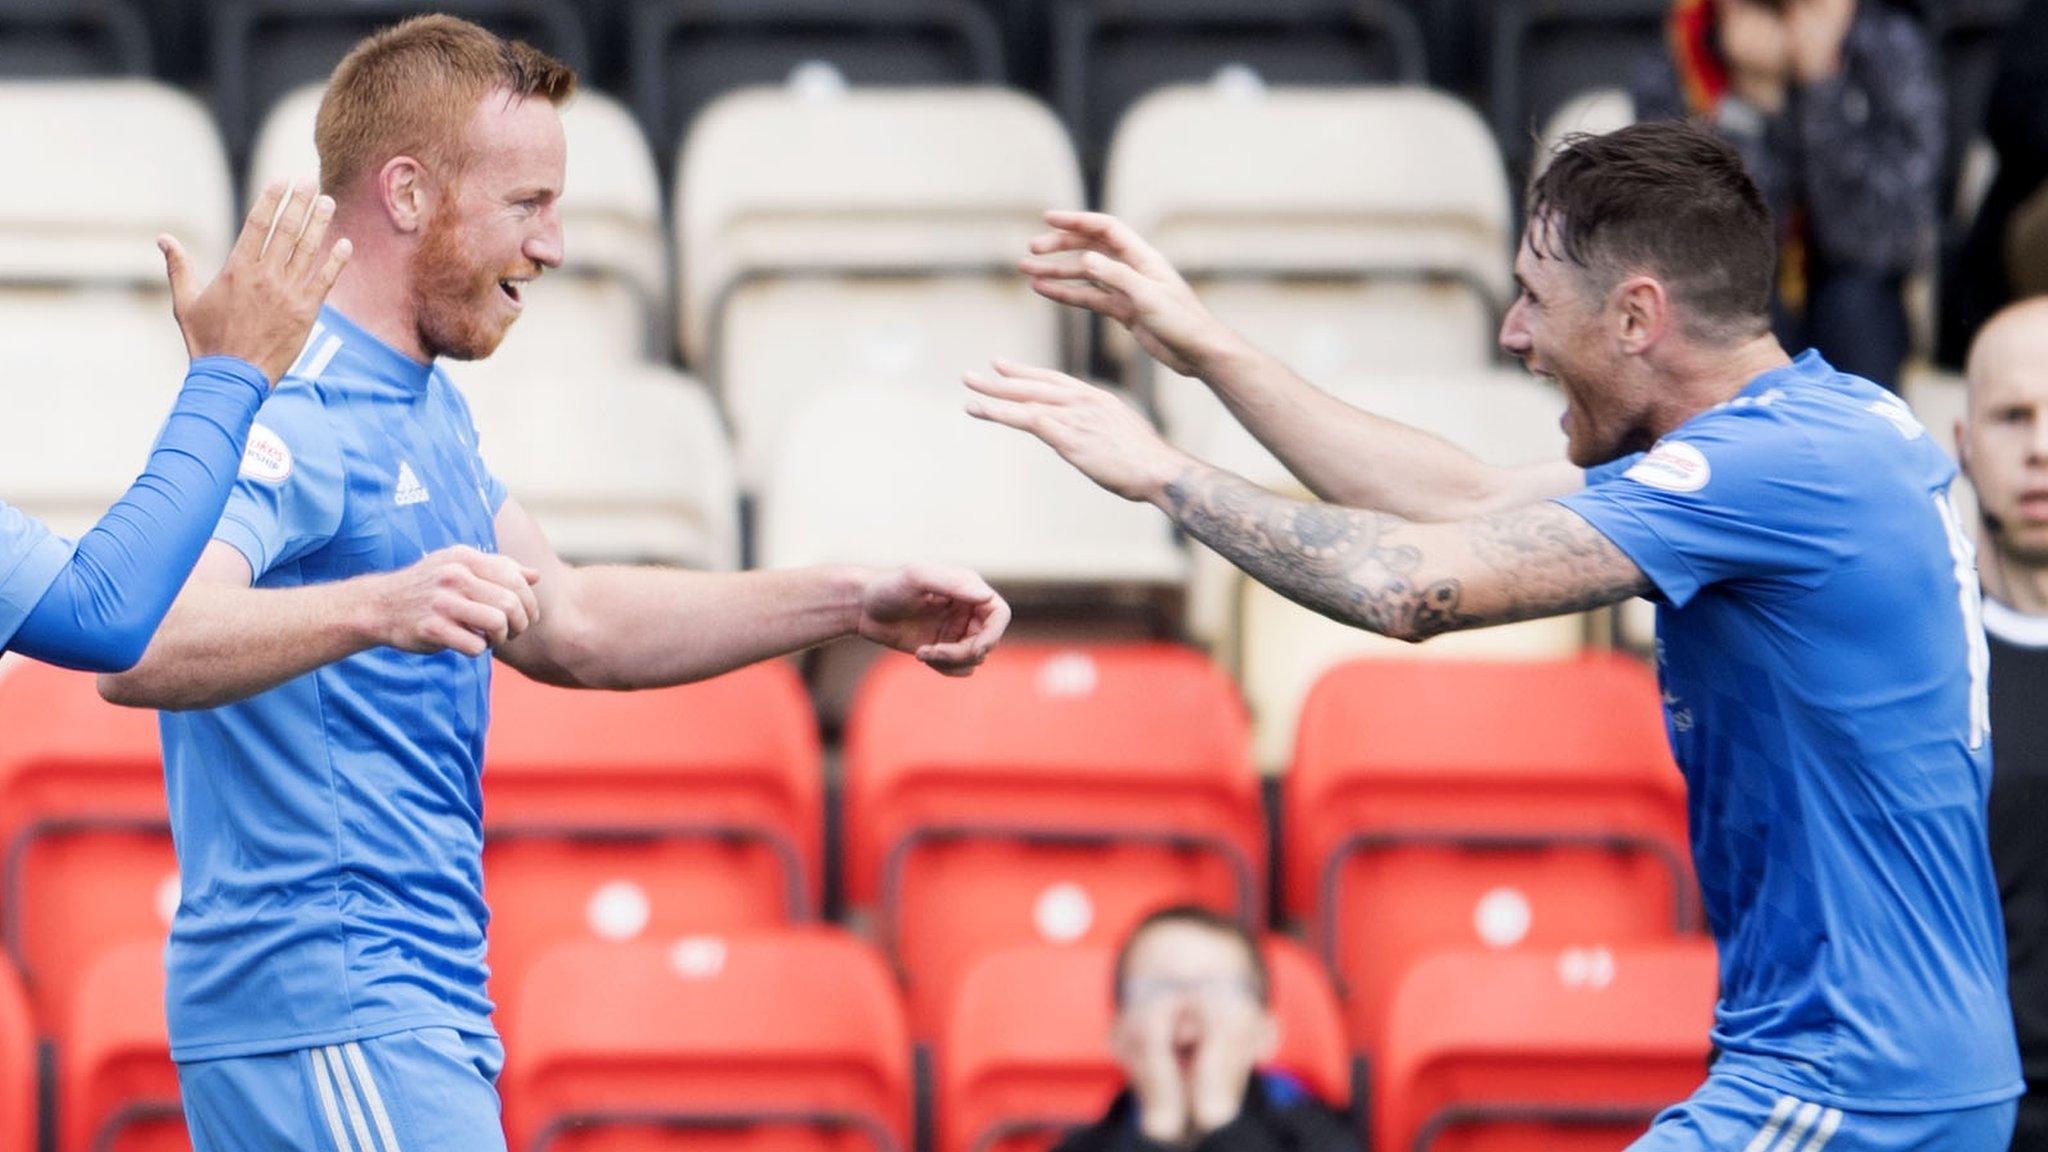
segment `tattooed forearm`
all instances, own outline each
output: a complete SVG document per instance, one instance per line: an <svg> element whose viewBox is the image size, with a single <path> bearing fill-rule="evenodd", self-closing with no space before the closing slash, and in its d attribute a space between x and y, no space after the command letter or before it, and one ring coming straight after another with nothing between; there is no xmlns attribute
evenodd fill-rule
<svg viewBox="0 0 2048 1152"><path fill-rule="evenodd" d="M1581 611L1644 593L1651 585L1631 560L1582 518L1558 504L1540 503L1451 525L1419 525L1385 514L1288 499L1214 469L1192 468L1167 486L1162 503L1188 532L1258 580L1300 604L1339 621L1396 638L1417 641L1447 631Z"/></svg>
<svg viewBox="0 0 2048 1152"><path fill-rule="evenodd" d="M1167 511L1190 533L1249 574L1299 604L1341 622L1397 638L1415 640L1478 623L1461 612L1462 588L1457 579L1418 580L1426 559L1418 548L1397 539L1406 522L1388 515L1283 498L1232 475L1209 469L1192 469L1166 487Z"/></svg>

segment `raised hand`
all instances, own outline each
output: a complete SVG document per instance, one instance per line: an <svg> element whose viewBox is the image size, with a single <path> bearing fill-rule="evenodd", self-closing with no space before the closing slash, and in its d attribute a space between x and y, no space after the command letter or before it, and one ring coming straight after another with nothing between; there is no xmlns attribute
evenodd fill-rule
<svg viewBox="0 0 2048 1152"><path fill-rule="evenodd" d="M335 202L309 188L297 191L283 182L272 182L253 205L224 267L203 289L198 286L187 252L173 236L161 235L156 241L165 258L174 312L192 359L213 355L234 356L251 363L275 384L289 369L304 345L319 309L353 251L347 238L326 244Z"/></svg>
<svg viewBox="0 0 2048 1152"><path fill-rule="evenodd" d="M1044 216L1051 230L1034 238L1019 265L1035 292L1057 302L1094 311L1124 326L1151 357L1183 376L1202 376L1205 363L1238 347L1242 341L1201 303L1190 286L1159 252L1122 221L1103 213L1054 211Z"/></svg>
<svg viewBox="0 0 2048 1152"><path fill-rule="evenodd" d="M862 637L895 650L908 652L938 672L951 676L967 676L982 662L1007 629L1011 608L978 575L961 569L929 565L914 565L870 577L862 594L857 632Z"/></svg>
<svg viewBox="0 0 2048 1152"><path fill-rule="evenodd" d="M474 657L518 637L540 619L540 608L531 586L539 581L539 573L503 555L488 554L466 546L455 546L431 553L406 569L369 578L365 582L380 643L406 652L426 654L450 649Z"/></svg>
<svg viewBox="0 0 2048 1152"><path fill-rule="evenodd" d="M965 405L969 415L1024 431L1038 437L1089 478L1115 494L1136 501L1151 501L1193 461L1166 443L1148 421L1125 401L1104 389L1052 370L995 360L993 374L966 373L963 380L976 395Z"/></svg>

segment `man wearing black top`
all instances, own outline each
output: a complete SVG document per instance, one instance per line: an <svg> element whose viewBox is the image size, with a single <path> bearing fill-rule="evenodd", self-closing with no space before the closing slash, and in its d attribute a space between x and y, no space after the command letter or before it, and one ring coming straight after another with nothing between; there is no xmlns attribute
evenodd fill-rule
<svg viewBox="0 0 2048 1152"><path fill-rule="evenodd" d="M1118 957L1113 995L1117 1010L1111 1041L1128 1083L1101 1121L1070 1134L1056 1152L1163 1152L1190 1148L1202 1152L1360 1152L1357 1138L1343 1120L1289 1076L1256 1068L1278 1048L1278 1025L1269 1009L1269 975L1256 941L1233 920L1199 907L1179 906L1152 913L1131 932Z"/></svg>
<svg viewBox="0 0 2048 1152"><path fill-rule="evenodd" d="M1961 462L1976 491L1981 512L1979 556L1991 666L1990 693L1994 778L1990 802L1990 835L2007 930L2011 992L2028 1092L2020 1107L2012 1149L2048 1152L2048 837L2042 830L2048 822L2048 296L2013 305L1995 316L1979 333L1968 358L1968 411L1956 430Z"/></svg>

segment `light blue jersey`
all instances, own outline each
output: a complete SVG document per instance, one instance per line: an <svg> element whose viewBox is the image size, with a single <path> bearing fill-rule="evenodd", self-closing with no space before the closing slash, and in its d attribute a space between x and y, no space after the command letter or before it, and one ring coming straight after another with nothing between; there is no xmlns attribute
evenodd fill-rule
<svg viewBox="0 0 2048 1152"><path fill-rule="evenodd" d="M1714 1075L1739 1077L1814 1106L1857 1112L1936 1112L2005 1101L2023 1090L2005 987L2002 923L1985 834L1990 770L1985 651L1972 550L1945 496L1955 468L1902 402L1869 382L1838 373L1810 351L1788 368L1760 375L1738 397L1683 424L1650 451L1589 472L1587 489L1561 500L1626 551L1658 589L1658 660L1672 746L1688 783L1693 851L1721 961L1722 992L1712 1039L1722 1052Z"/></svg>
<svg viewBox="0 0 2048 1152"><path fill-rule="evenodd" d="M53 534L39 521L0 501L0 651L5 651L17 631L62 571L72 552L70 544Z"/></svg>
<svg viewBox="0 0 2048 1152"><path fill-rule="evenodd" d="M411 1029L443 1027L489 1036L481 864L480 770L491 668L490 656L414 655L383 647L361 653L238 704L162 717L168 796L184 889L168 947L168 1013L173 1058L190 1061L336 1045ZM314 585L403 568L435 550L458 544L495 552L494 520L506 493L481 462L468 408L440 370L413 362L328 307L294 370L264 405L216 537L246 556L259 589Z"/></svg>

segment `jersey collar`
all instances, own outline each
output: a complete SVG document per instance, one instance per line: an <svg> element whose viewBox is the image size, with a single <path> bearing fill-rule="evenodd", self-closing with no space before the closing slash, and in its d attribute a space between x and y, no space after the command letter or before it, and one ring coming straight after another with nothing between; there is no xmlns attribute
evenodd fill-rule
<svg viewBox="0 0 2048 1152"><path fill-rule="evenodd" d="M2011 646L2042 649L2048 649L2048 616L2022 613L1986 595L1982 604L1982 620L1987 633Z"/></svg>
<svg viewBox="0 0 2048 1152"><path fill-rule="evenodd" d="M402 353L350 319L331 305L323 305L319 319L330 331L341 336L348 353L365 367L369 378L409 394L420 394L426 392L434 370L433 362L423 364Z"/></svg>

